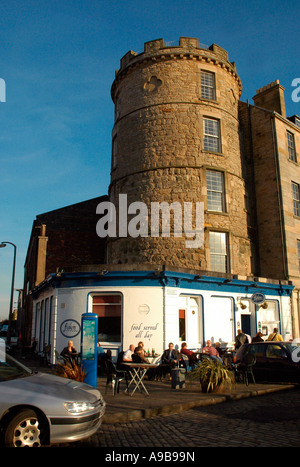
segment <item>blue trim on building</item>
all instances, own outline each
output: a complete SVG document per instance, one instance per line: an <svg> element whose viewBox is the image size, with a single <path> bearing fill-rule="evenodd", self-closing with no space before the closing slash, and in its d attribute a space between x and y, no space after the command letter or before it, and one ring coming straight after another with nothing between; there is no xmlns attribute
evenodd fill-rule
<svg viewBox="0 0 300 467"><path fill-rule="evenodd" d="M172 271L105 271L103 272L81 272L52 274L32 291L33 298L37 298L41 292L49 287L62 288L90 287L93 288L98 286L105 287L109 287L113 286L118 287L163 287L199 290L199 291L218 291L227 293L252 294L260 292L266 295L281 296L290 296L294 287L293 285L277 284L235 279L227 279L222 277L208 276L201 276L188 273L184 273Z"/></svg>

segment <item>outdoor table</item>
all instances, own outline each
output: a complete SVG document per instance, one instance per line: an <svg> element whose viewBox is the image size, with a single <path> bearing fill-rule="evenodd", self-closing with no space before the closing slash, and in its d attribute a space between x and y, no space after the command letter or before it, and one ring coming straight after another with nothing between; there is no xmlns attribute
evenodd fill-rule
<svg viewBox="0 0 300 467"><path fill-rule="evenodd" d="M161 355L159 354L151 354L149 355L145 354L145 358L149 361L149 363L153 364L157 362L157 361Z"/></svg>
<svg viewBox="0 0 300 467"><path fill-rule="evenodd" d="M142 392L144 391L146 395L150 395L149 394L146 388L143 383L143 379L148 369L153 368L157 368L158 365L154 364L136 363L131 363L123 362L122 365L127 366L131 376L131 380L129 382L128 386L125 391L126 392L128 391L129 395L131 396L135 393L136 389L138 389ZM129 389L132 383L133 386L134 384L133 392L129 393Z"/></svg>

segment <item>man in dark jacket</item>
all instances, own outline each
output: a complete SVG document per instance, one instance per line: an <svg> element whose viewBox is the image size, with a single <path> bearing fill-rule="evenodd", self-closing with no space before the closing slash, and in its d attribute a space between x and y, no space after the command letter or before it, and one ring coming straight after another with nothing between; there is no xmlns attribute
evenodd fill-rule
<svg viewBox="0 0 300 467"><path fill-rule="evenodd" d="M171 369L176 367L179 363L180 357L179 351L174 348L174 344L173 343L169 343L168 349L167 349L163 352L161 360L162 361L161 368L158 370L162 370L163 377L164 375L165 377L166 373L171 373ZM159 371L159 375L161 376L161 371Z"/></svg>
<svg viewBox="0 0 300 467"><path fill-rule="evenodd" d="M175 349L173 343L169 343L168 349L166 349L163 353L162 357L162 361L164 364L168 364L174 366L176 366L180 358L178 350Z"/></svg>

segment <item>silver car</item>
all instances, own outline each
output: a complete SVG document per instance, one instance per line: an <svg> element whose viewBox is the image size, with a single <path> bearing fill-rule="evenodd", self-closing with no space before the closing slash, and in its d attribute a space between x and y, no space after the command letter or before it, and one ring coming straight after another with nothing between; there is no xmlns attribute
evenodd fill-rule
<svg viewBox="0 0 300 467"><path fill-rule="evenodd" d="M79 440L91 436L98 429L101 424L106 405L99 391L91 386L51 374L35 373L7 354L4 362L0 360L0 445L7 447L32 447Z"/></svg>

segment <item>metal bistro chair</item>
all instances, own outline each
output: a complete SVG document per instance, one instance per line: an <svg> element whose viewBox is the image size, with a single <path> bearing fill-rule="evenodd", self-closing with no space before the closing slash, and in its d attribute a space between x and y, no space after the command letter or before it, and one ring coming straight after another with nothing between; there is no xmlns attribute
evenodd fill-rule
<svg viewBox="0 0 300 467"><path fill-rule="evenodd" d="M255 355L251 354L247 354L240 363L236 365L235 370L236 381L240 381L239 380L242 375L243 382L248 386L249 384L249 379L248 375L251 375L254 384L256 384L253 372L253 367L256 363L256 359Z"/></svg>
<svg viewBox="0 0 300 467"><path fill-rule="evenodd" d="M185 367L186 372L189 372L196 368L200 362L190 362L190 360L188 356L184 354L181 354L181 361L179 366L183 366L184 369Z"/></svg>
<svg viewBox="0 0 300 467"><path fill-rule="evenodd" d="M112 383L113 396L120 392L119 391L120 382L124 380L125 380L127 389L128 387L127 371L119 370L117 369L115 364L109 359L108 358L105 362L105 369L107 377L105 393L107 393L108 386L111 381L111 385Z"/></svg>

